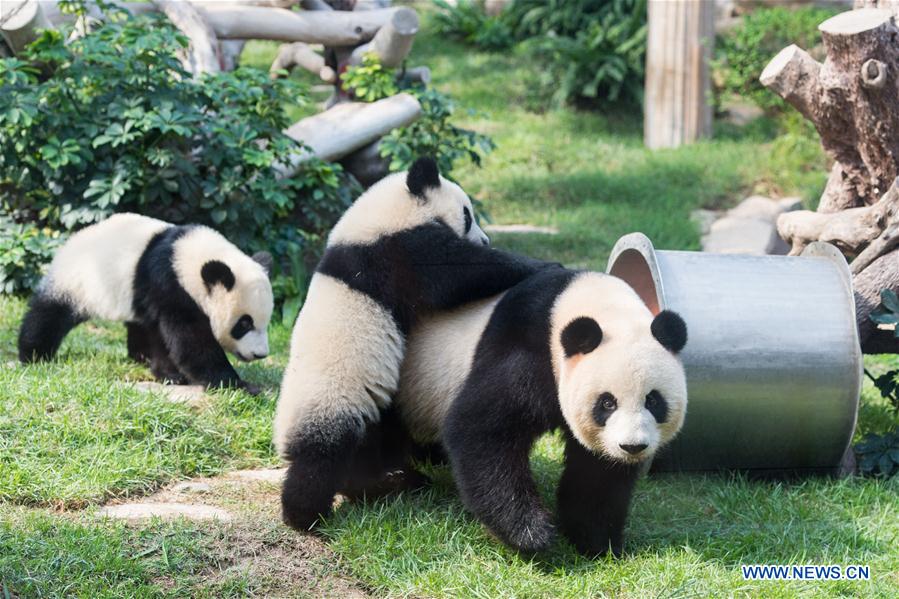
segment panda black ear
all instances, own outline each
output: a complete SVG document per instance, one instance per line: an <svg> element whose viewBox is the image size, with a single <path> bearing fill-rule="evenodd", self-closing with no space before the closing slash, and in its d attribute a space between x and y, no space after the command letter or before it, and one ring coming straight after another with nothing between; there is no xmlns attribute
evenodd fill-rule
<svg viewBox="0 0 899 599"><path fill-rule="evenodd" d="M213 287L217 284L223 285L229 292L233 287L235 283L235 278L230 268L222 262L217 260L212 260L205 263L201 269L201 275L208 292L211 292Z"/></svg>
<svg viewBox="0 0 899 599"><path fill-rule="evenodd" d="M676 354L682 350L687 341L687 328L683 319L675 312L668 310L662 310L654 319L651 325L651 331L653 335L663 347Z"/></svg>
<svg viewBox="0 0 899 599"><path fill-rule="evenodd" d="M567 359L577 354L587 354L593 351L601 343L603 335L601 328L594 319L587 317L578 317L565 326L561 334L561 341Z"/></svg>
<svg viewBox="0 0 899 599"><path fill-rule="evenodd" d="M271 275L273 264L273 259L272 255L268 252L264 251L259 251L252 255L252 260L256 262L262 266L266 273L266 275L270 277Z"/></svg>
<svg viewBox="0 0 899 599"><path fill-rule="evenodd" d="M440 182L438 165L434 159L429 157L423 157L418 159L413 163L408 172L406 182L409 192L421 200L426 200L425 191L430 188L440 188Z"/></svg>

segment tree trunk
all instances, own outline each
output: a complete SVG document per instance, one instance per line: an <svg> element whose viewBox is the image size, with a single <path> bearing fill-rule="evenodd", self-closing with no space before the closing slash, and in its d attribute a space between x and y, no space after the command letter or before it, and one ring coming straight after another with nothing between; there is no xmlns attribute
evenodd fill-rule
<svg viewBox="0 0 899 599"><path fill-rule="evenodd" d="M183 59L185 69L195 75L206 73L217 73L221 71L221 57L219 51L219 42L213 29L190 2L175 0L151 0L180 31L186 35L189 40L189 46Z"/></svg>
<svg viewBox="0 0 899 599"><path fill-rule="evenodd" d="M815 125L825 150L834 163L816 212L800 211L780 215L777 225L779 234L792 245L791 254L798 254L809 242L818 240L833 243L850 259L856 302L856 319L863 353L899 353L899 344L891 331L880 331L870 319L870 313L880 305L880 293L884 288L899 291L899 182L899 72L899 30L893 20L891 10L882 8L864 8L837 15L819 25L827 58L822 65L793 44L772 59L761 75L761 82L782 97ZM864 6L899 4L888 0L872 1Z"/></svg>
<svg viewBox="0 0 899 599"><path fill-rule="evenodd" d="M35 0L22 0L18 1L4 1L3 14L0 18L0 33L11 51L15 54L19 54L26 46L37 38L39 29L52 28L52 24L46 17L39 3Z"/></svg>
<svg viewBox="0 0 899 599"><path fill-rule="evenodd" d="M676 147L711 135L711 107L707 99L710 92L709 63L714 33L714 0L648 0L648 45L646 63L644 134L645 144L650 148Z"/></svg>

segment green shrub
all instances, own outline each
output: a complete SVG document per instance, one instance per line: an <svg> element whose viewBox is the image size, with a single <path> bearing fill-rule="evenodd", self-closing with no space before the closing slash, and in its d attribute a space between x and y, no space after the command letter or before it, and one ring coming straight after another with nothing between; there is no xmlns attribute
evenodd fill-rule
<svg viewBox="0 0 899 599"><path fill-rule="evenodd" d="M507 48L514 42L522 42L524 50L536 64L535 75L529 86L529 104L539 107L569 103L595 104L620 102L641 103L646 45L646 0L515 0L497 17L489 17L484 12L482 3L473 0L461 1L454 7L441 0L433 0L439 9L434 19L438 31L454 38L487 50Z"/></svg>
<svg viewBox="0 0 899 599"><path fill-rule="evenodd" d="M495 146L491 137L453 125L451 121L456 106L450 97L433 89L414 89L409 91L415 94L422 106L422 114L419 119L405 127L394 130L383 138L380 145L381 156L390 159L389 168L391 172L406 170L418 156L432 156L437 160L440 172L450 178L454 167L460 160L468 159L476 166L480 166L482 156L490 152Z"/></svg>
<svg viewBox="0 0 899 599"><path fill-rule="evenodd" d="M768 90L758 80L765 67L778 52L790 44L795 44L806 50L812 50L821 40L818 25L839 11L833 9L806 7L790 8L777 7L768 9L758 9L745 16L740 23L717 38L715 49L715 57L712 64L716 101L719 105L722 98L732 94L750 99L766 111L773 112L782 111L786 105L780 97Z"/></svg>
<svg viewBox="0 0 899 599"><path fill-rule="evenodd" d="M9 294L27 292L35 289L42 275L42 267L51 260L55 251L65 239L59 232L40 228L31 223L15 223L9 218L0 214L0 293Z"/></svg>
<svg viewBox="0 0 899 599"><path fill-rule="evenodd" d="M350 66L341 76L343 86L358 100L365 102L372 102L397 94L398 90L395 74L382 66L378 57L374 52L364 54L362 65Z"/></svg>
<svg viewBox="0 0 899 599"><path fill-rule="evenodd" d="M289 123L282 107L305 97L291 80L270 81L261 70L245 69L193 79L181 66L177 55L188 41L164 19L154 17L122 18L113 14L107 24L81 38L65 44L65 32L46 31L19 57L0 61L0 211L18 222L65 232L102 220L114 212L133 211L177 223L197 222L213 226L245 250L272 249L282 258L287 248L314 249L314 244L351 201L353 194L339 166L310 159L294 177L280 177L277 169L302 147L281 132ZM14 289L27 289L34 275L16 270Z"/></svg>
<svg viewBox="0 0 899 599"><path fill-rule="evenodd" d="M549 34L536 37L524 44L539 66L536 92L549 98L553 105L577 102L590 104L624 102L642 104L645 66L646 40L646 0L614 0L603 3L602 9L585 18L580 28L569 34ZM566 31L566 21L559 21L559 27ZM542 14L542 8L535 8L530 12Z"/></svg>
<svg viewBox="0 0 899 599"><path fill-rule="evenodd" d="M509 22L502 16L491 17L486 14L483 0L459 0L454 6L443 0L431 0L439 9L434 18L434 26L437 32L452 38L486 50L498 50L510 47L514 41Z"/></svg>

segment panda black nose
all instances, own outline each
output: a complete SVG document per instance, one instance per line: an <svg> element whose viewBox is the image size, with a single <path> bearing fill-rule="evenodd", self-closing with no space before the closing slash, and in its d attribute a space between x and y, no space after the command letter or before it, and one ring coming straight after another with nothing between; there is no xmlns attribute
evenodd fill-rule
<svg viewBox="0 0 899 599"><path fill-rule="evenodd" d="M630 454L638 454L644 450L649 446L646 444L620 444L619 446L625 451Z"/></svg>

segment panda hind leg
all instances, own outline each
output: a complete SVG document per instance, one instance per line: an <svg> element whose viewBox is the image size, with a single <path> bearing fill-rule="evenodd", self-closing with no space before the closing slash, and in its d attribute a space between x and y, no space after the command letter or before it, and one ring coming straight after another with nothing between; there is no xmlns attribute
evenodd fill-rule
<svg viewBox="0 0 899 599"><path fill-rule="evenodd" d="M18 339L18 350L19 358L22 363L27 363L52 359L56 354L65 336L76 326L86 319L78 314L74 307L64 300L52 298L38 291L32 298L22 322Z"/></svg>
<svg viewBox="0 0 899 599"><path fill-rule="evenodd" d="M148 365L155 378L160 381L178 385L187 384L188 380L173 361L156 324L139 322L126 322L128 356L138 362Z"/></svg>
<svg viewBox="0 0 899 599"><path fill-rule="evenodd" d="M350 499L357 500L371 499L403 492L415 491L430 485L430 477L416 470L412 462L415 445L402 423L399 415L395 409L389 408L381 412L380 422L369 425L364 438L355 453L340 492Z"/></svg>
<svg viewBox="0 0 899 599"><path fill-rule="evenodd" d="M358 421L350 416L313 420L301 426L293 435L286 452L289 464L282 488L282 517L285 523L297 530L304 531L310 530L321 518L330 514L335 496L351 470L354 456L362 442L365 431L360 428Z"/></svg>

